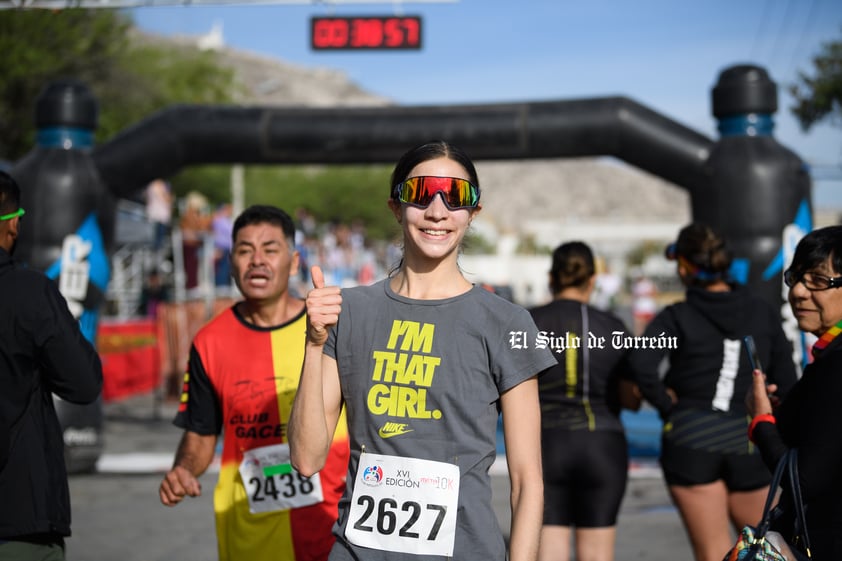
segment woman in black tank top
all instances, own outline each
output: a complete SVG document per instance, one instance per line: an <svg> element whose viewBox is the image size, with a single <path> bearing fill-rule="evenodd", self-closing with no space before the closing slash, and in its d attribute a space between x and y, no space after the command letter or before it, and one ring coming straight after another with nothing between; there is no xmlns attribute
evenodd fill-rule
<svg viewBox="0 0 842 561"><path fill-rule="evenodd" d="M595 265L591 249L583 242L569 242L554 250L549 282L554 301L530 311L546 343L556 354L559 363L545 372L539 380L542 423L542 450L544 481L544 515L538 561L554 561L570 559L571 532L575 538L575 559L613 561L617 516L626 486L628 474L628 455L624 429L619 418L621 394L627 398L622 405L636 410L641 401L633 394L633 385L627 381L626 351L612 347L610 343L613 334L628 332L619 317L588 304L595 285Z"/></svg>

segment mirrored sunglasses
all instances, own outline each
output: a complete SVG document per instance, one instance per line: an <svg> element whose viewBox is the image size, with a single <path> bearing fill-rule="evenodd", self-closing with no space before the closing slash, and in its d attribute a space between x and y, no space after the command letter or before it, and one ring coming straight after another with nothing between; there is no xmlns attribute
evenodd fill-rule
<svg viewBox="0 0 842 561"><path fill-rule="evenodd" d="M395 186L393 192L393 197L400 202L424 208L430 205L436 194L440 193L447 208L452 210L477 207L480 195L479 188L467 180L458 178L429 176L411 177Z"/></svg>

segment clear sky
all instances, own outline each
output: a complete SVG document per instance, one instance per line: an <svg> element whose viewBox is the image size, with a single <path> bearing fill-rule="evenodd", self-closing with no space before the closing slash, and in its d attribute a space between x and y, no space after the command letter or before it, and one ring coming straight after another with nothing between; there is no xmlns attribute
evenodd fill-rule
<svg viewBox="0 0 842 561"><path fill-rule="evenodd" d="M136 8L130 13L140 29L166 35L199 35L209 32L215 23L222 23L225 45L274 57L300 66L338 69L365 90L407 105L430 105L558 100L624 95L715 140L719 136L711 110L711 91L722 69L747 62L765 67L779 87L779 109L775 116L775 137L812 166L816 206L842 207L842 123L818 125L805 135L789 111L792 100L787 89L801 71L813 72L812 60L825 42L842 40L842 1L838 0L463 0L435 3L404 2L332 3L328 0L288 3ZM331 52L310 50L310 16L385 15L420 15L423 19L423 48L417 51Z"/></svg>

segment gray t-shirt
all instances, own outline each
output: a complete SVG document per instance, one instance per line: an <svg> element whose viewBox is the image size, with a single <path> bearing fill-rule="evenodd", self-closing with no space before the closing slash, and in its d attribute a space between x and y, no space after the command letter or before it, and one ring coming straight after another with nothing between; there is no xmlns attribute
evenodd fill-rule
<svg viewBox="0 0 842 561"><path fill-rule="evenodd" d="M528 311L478 286L457 297L440 300L414 300L395 294L386 280L371 286L343 289L342 312L323 352L336 359L347 413L351 451L346 491L339 505L339 520L333 531L339 537L329 559L406 560L441 559L437 556L405 554L353 546L345 541L345 527L349 522L350 501L361 452L425 459L458 465L461 479L454 551L454 559L488 561L506 559L505 545L491 504L491 487L488 471L496 456L496 428L500 394L557 363L550 350L534 348L537 329Z"/></svg>

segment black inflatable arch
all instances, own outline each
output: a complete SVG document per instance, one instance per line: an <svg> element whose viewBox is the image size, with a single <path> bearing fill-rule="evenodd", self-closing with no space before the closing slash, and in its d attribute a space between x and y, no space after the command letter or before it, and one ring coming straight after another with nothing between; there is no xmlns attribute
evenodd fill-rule
<svg viewBox="0 0 842 561"><path fill-rule="evenodd" d="M392 163L410 146L433 138L444 138L464 148L475 160L544 158L611 155L689 189L704 182L702 169L715 142L625 97L614 97L601 99L486 105L314 109L193 106L176 106L160 111L94 151L93 158L105 182L123 195L131 194L156 177L166 177L189 165L215 163Z"/></svg>

